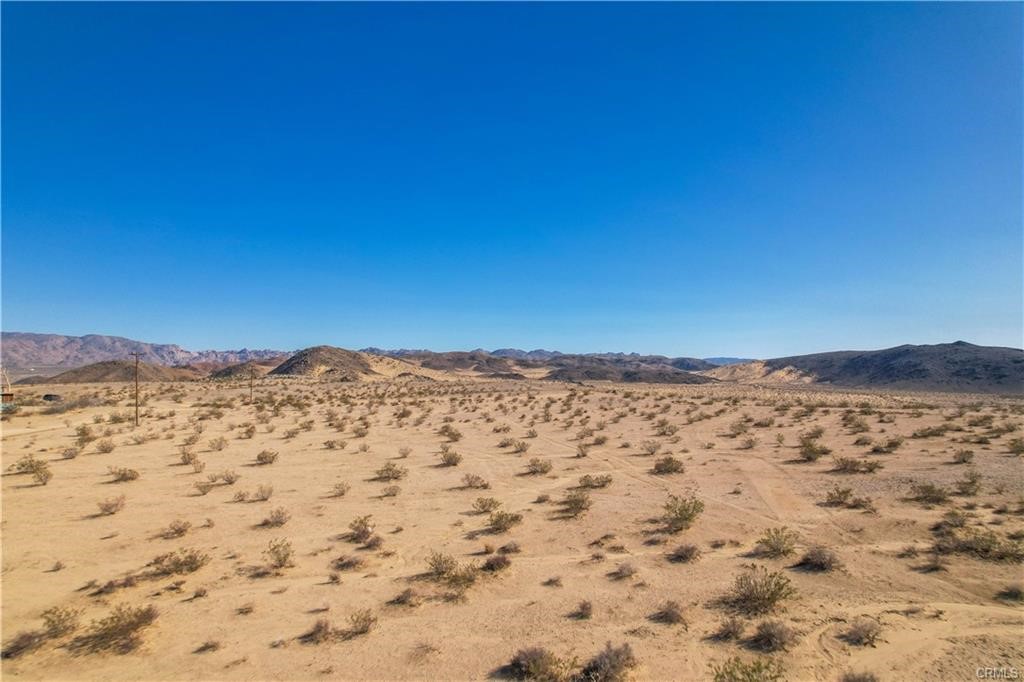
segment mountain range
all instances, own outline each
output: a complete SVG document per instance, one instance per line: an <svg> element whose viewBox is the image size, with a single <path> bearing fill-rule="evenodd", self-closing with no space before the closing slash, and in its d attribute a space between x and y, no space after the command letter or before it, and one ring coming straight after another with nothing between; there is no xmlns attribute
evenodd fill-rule
<svg viewBox="0 0 1024 682"><path fill-rule="evenodd" d="M328 380L351 381L407 375L436 380L448 375L511 379L531 378L573 382L600 381L689 384L727 382L773 385L806 385L1017 394L1024 393L1024 349L982 346L963 342L929 345L904 345L876 351L839 351L761 360L716 357L706 359L630 353L571 354L539 349L529 351L510 349L437 352L426 350L385 350L373 347L355 351L321 345L291 353L272 350L190 351L173 344L151 344L118 337L91 335L80 337L12 332L0 334L2 362L12 378L29 377L28 383L62 383L129 380L135 370L128 354L138 352L145 369L139 377L149 381L244 377L252 375L309 376Z"/></svg>

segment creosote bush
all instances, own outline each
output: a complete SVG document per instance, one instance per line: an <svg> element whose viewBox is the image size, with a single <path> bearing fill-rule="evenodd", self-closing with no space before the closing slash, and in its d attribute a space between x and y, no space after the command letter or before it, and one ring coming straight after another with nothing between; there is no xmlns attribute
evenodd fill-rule
<svg viewBox="0 0 1024 682"><path fill-rule="evenodd" d="M756 552L760 555L771 558L777 558L787 556L793 553L796 541L798 538L797 534L785 527L779 527L777 528L769 528L757 542Z"/></svg>
<svg viewBox="0 0 1024 682"><path fill-rule="evenodd" d="M756 567L735 577L731 591L725 598L726 603L737 610L748 614L755 615L767 613L775 609L781 601L795 596L796 592L789 578L780 572L770 572L762 567Z"/></svg>
<svg viewBox="0 0 1024 682"><path fill-rule="evenodd" d="M663 518L668 532L675 533L688 529L704 509L704 503L692 495L685 497L670 495L664 506L665 512Z"/></svg>

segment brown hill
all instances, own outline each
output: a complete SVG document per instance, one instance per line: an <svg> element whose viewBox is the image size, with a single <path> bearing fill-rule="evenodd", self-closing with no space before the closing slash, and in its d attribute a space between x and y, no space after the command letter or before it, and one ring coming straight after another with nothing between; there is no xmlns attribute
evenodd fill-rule
<svg viewBox="0 0 1024 682"><path fill-rule="evenodd" d="M360 353L330 346L317 346L299 351L269 373L271 375L320 377L342 381L355 381L376 375L366 358Z"/></svg>
<svg viewBox="0 0 1024 682"><path fill-rule="evenodd" d="M278 366L285 358L282 357L269 360L252 360L247 362L230 365L219 369L210 373L210 378L215 379L247 378L254 372L257 377L266 375Z"/></svg>
<svg viewBox="0 0 1024 682"><path fill-rule="evenodd" d="M25 380L25 383L42 383L53 384L127 382L134 381L135 373L135 362L126 360L114 360L91 364L44 379L34 377L30 380ZM184 381L202 378L204 374L194 369L179 367L165 367L139 362L139 381L146 382L175 381Z"/></svg>

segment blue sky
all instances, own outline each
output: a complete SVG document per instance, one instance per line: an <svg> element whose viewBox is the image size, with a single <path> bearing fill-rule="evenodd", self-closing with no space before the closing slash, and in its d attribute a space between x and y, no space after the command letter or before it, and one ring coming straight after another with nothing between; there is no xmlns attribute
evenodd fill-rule
<svg viewBox="0 0 1024 682"><path fill-rule="evenodd" d="M765 357L838 349L963 340L1020 347L1022 331L1022 4L998 4L123 4L2 3L2 325L4 330L119 335L195 348L298 348L313 344L450 349L505 347Z"/></svg>

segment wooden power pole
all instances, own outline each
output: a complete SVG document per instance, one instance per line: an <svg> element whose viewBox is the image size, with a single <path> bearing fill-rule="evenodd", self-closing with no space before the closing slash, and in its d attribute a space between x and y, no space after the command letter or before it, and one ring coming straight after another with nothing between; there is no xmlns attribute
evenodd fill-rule
<svg viewBox="0 0 1024 682"><path fill-rule="evenodd" d="M253 404L254 390L254 382L255 370L251 368L250 371L250 405Z"/></svg>
<svg viewBox="0 0 1024 682"><path fill-rule="evenodd" d="M133 352L129 354L135 357L134 377L135 385L135 426L139 427L139 360L141 353L137 352Z"/></svg>

